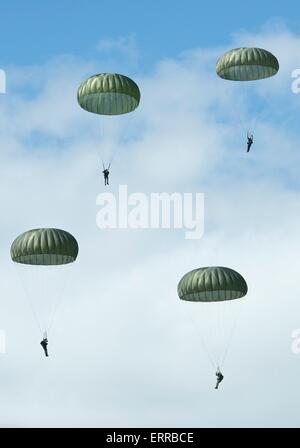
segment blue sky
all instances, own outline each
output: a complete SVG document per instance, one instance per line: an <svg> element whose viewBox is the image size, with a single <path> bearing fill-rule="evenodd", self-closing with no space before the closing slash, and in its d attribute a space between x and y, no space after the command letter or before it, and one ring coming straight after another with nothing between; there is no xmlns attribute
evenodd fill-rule
<svg viewBox="0 0 300 448"><path fill-rule="evenodd" d="M261 26L273 18L282 18L293 31L299 29L300 20L295 13L298 9L298 1L284 2L259 1L254 0L249 3L229 0L224 4L220 2L200 2L196 0L179 1L165 0L158 2L131 0L127 2L116 0L112 2L92 0L85 1L77 0L57 0L40 2L37 0L1 2L0 32L1 46L1 61L3 66L14 64L24 65L44 62L50 58L62 54L71 54L85 58L95 55L95 48L99 40L106 38L116 39L131 33L136 36L141 55L141 68L147 72L157 60L167 57L172 57L187 49L198 47L207 47L230 44L231 33L246 29L252 32L258 31Z"/></svg>
<svg viewBox="0 0 300 448"><path fill-rule="evenodd" d="M0 96L0 202L1 206L0 241L1 278L0 325L7 337L7 353L0 358L0 426L100 426L104 427L299 426L299 356L291 351L291 333L300 327L299 274L300 219L299 142L300 95L291 91L292 71L300 66L300 38L297 2L244 2L150 1L107 2L93 1L13 1L1 2L0 21L0 67L7 73L7 93ZM49 361L42 357L39 332L9 257L11 242L23 231L39 227L55 227L68 230L77 238L80 248L73 275L49 339ZM177 284L184 273L197 267L211 265L229 266L245 276L249 289L235 337L224 366L225 380L217 396L214 390L215 375L177 296ZM200 241L185 240L183 230L104 230L96 227L97 197L104 191L101 158L111 147L115 150L109 190L117 195L119 184L127 184L129 193L176 192L205 193L204 235ZM118 71L133 78L141 89L141 103L134 113L108 121L79 108L76 97L77 88L87 76L104 71ZM280 70L276 76L248 86L221 80L215 73L215 61L224 51L237 46L257 46L271 51L280 61ZM249 155L245 151L247 126L256 118L254 144Z"/></svg>

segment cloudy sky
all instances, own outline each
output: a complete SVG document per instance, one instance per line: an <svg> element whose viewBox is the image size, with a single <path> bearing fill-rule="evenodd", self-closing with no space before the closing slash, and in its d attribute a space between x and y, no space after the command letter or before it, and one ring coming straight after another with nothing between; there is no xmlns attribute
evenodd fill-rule
<svg viewBox="0 0 300 448"><path fill-rule="evenodd" d="M253 3L246 11L242 3L231 1L219 7L190 0L185 3L167 0L150 6L144 1L121 2L77 1L70 0L43 2L13 0L1 3L1 68L6 74L6 94L0 94L1 206L1 275L0 325L6 336L6 354L0 354L0 425L4 427L66 426L129 427L217 427L298 426L300 355L292 352L292 332L300 327L299 266L300 225L299 139L300 94L292 93L292 72L300 66L300 35L295 2ZM68 230L77 238L80 248L78 260L74 264L49 340L50 357L46 360L39 345L40 334L9 253L11 243L18 234L35 227L55 227ZM198 334L177 297L177 284L183 274L193 268L210 265L228 266L240 272L250 286L224 366L225 379L217 393L214 389L215 374ZM112 149L116 155L112 165L110 191L118 195L119 184L128 186L129 193L176 192L205 193L205 231L201 240L185 240L184 230L101 230L96 226L97 196L104 191L100 158ZM122 73L137 81L142 94L140 106L133 114L112 121L102 120L80 109L76 99L76 91L81 82L92 74L111 71ZM238 46L257 46L271 51L280 61L280 71L276 77L256 83L251 87L223 81L215 75L215 61L225 51ZM246 126L253 126L255 142L250 153L245 153ZM49 295L39 297L41 305Z"/></svg>

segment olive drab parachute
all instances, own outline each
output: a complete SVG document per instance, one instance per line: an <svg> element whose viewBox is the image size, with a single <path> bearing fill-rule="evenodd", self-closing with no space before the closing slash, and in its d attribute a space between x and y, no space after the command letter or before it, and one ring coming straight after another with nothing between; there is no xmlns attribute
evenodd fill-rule
<svg viewBox="0 0 300 448"><path fill-rule="evenodd" d="M71 263L76 260L78 253L78 244L75 238L68 232L58 229L46 228L44 229L36 229L25 232L16 238L11 247L11 257L14 262L23 264L36 265L58 265Z"/></svg>
<svg viewBox="0 0 300 448"><path fill-rule="evenodd" d="M245 138L246 132L253 136L258 119L262 112L264 107L270 104L259 105L258 101L252 101L252 99L258 99L255 93L255 88L256 82L272 77L277 74L279 67L279 63L276 57L270 52L264 49L247 47L243 47L230 50L221 56L216 63L216 72L219 77L225 80L234 82L235 93L235 97L231 104L231 108L234 113L235 120L240 126ZM247 115L243 114L247 111Z"/></svg>
<svg viewBox="0 0 300 448"><path fill-rule="evenodd" d="M231 50L222 55L217 62L216 69L217 74L223 79L235 81L250 81L264 79L275 75L279 69L279 63L277 59L273 54L266 50L258 48L251 48L243 47Z"/></svg>
<svg viewBox="0 0 300 448"><path fill-rule="evenodd" d="M117 117L133 112L139 105L140 101L140 90L136 83L131 79L123 75L115 73L101 73L90 77L81 84L77 92L77 100L80 107L87 111L101 116L100 124L102 128L102 139L98 154L102 159L103 171L110 165L115 156L117 145L117 133L114 128L112 131L109 126L117 126ZM113 116L114 120L110 121L108 126L107 116Z"/></svg>
<svg viewBox="0 0 300 448"><path fill-rule="evenodd" d="M233 270L225 267L206 267L202 268L196 269L185 274L178 284L178 296L183 300L197 302L215 302L238 299L246 295L247 293L247 285L244 279L240 274Z"/></svg>
<svg viewBox="0 0 300 448"><path fill-rule="evenodd" d="M101 115L116 115L125 114L133 111L138 107L140 100L140 92L136 83L132 80L124 75L113 73L101 73L91 77L82 83L78 90L77 97L79 105L86 111Z"/></svg>
<svg viewBox="0 0 300 448"><path fill-rule="evenodd" d="M64 288L70 272L68 267L77 259L78 253L78 244L75 238L68 232L64 230L51 228L41 228L27 231L16 238L12 244L11 249L11 258L15 265L21 281L25 290L25 294L40 330L42 334L50 330L59 304L62 298Z"/></svg>
<svg viewBox="0 0 300 448"><path fill-rule="evenodd" d="M179 298L181 299L186 311L201 337L201 342L215 370L221 368L226 358L233 331L240 309L240 304L245 300L240 300L247 294L248 288L246 282L242 276L236 271L226 267L203 267L191 271L185 274L180 281L177 289Z"/></svg>

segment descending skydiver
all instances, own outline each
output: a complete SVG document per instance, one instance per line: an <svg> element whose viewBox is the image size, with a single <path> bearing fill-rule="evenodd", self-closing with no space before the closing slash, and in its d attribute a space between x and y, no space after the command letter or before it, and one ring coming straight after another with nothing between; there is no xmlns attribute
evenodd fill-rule
<svg viewBox="0 0 300 448"><path fill-rule="evenodd" d="M103 163L103 172L102 170L104 177L104 183L105 185L109 185L109 177L110 171L109 173L110 165L109 163L108 169L107 167L106 169Z"/></svg>
<svg viewBox="0 0 300 448"><path fill-rule="evenodd" d="M47 344L48 346L48 341L47 337L44 336L43 340L40 343L42 346L44 350L46 358L47 357L49 356L48 353Z"/></svg>
<svg viewBox="0 0 300 448"><path fill-rule="evenodd" d="M249 152L251 147L253 143L253 135L248 133L247 134L247 152Z"/></svg>
<svg viewBox="0 0 300 448"><path fill-rule="evenodd" d="M216 372L217 379L217 383L216 384L215 389L218 389L219 385L223 379L224 377L221 372L219 368L218 368Z"/></svg>

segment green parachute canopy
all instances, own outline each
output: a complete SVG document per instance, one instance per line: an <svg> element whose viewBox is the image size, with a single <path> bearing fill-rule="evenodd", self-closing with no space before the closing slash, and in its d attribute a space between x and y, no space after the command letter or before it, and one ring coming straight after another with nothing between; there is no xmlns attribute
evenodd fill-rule
<svg viewBox="0 0 300 448"><path fill-rule="evenodd" d="M189 272L183 276L178 285L178 295L180 299L192 302L218 302L232 300L240 298L246 295L248 290L246 282L242 276L237 272L229 268L223 267L203 267Z"/></svg>
<svg viewBox="0 0 300 448"><path fill-rule="evenodd" d="M258 48L251 48L243 47L230 50L220 57L216 65L216 71L219 76L224 79L236 81L250 81L262 79L270 77L276 74L279 69L279 63L277 59L273 54L266 50Z"/></svg>
<svg viewBox="0 0 300 448"><path fill-rule="evenodd" d="M46 266L53 265L61 265L71 263L76 260L78 253L78 244L75 238L69 233L63 230L50 228L41 228L27 231L16 238L11 247L11 257L14 262L23 264L34 265L42 265Z"/></svg>
<svg viewBox="0 0 300 448"><path fill-rule="evenodd" d="M82 83L79 88L77 94L78 104L84 109L90 112L102 115L118 115L131 112L138 107L140 100L140 93L139 88L135 82L129 78L123 75L114 73L101 73L91 77Z"/></svg>

